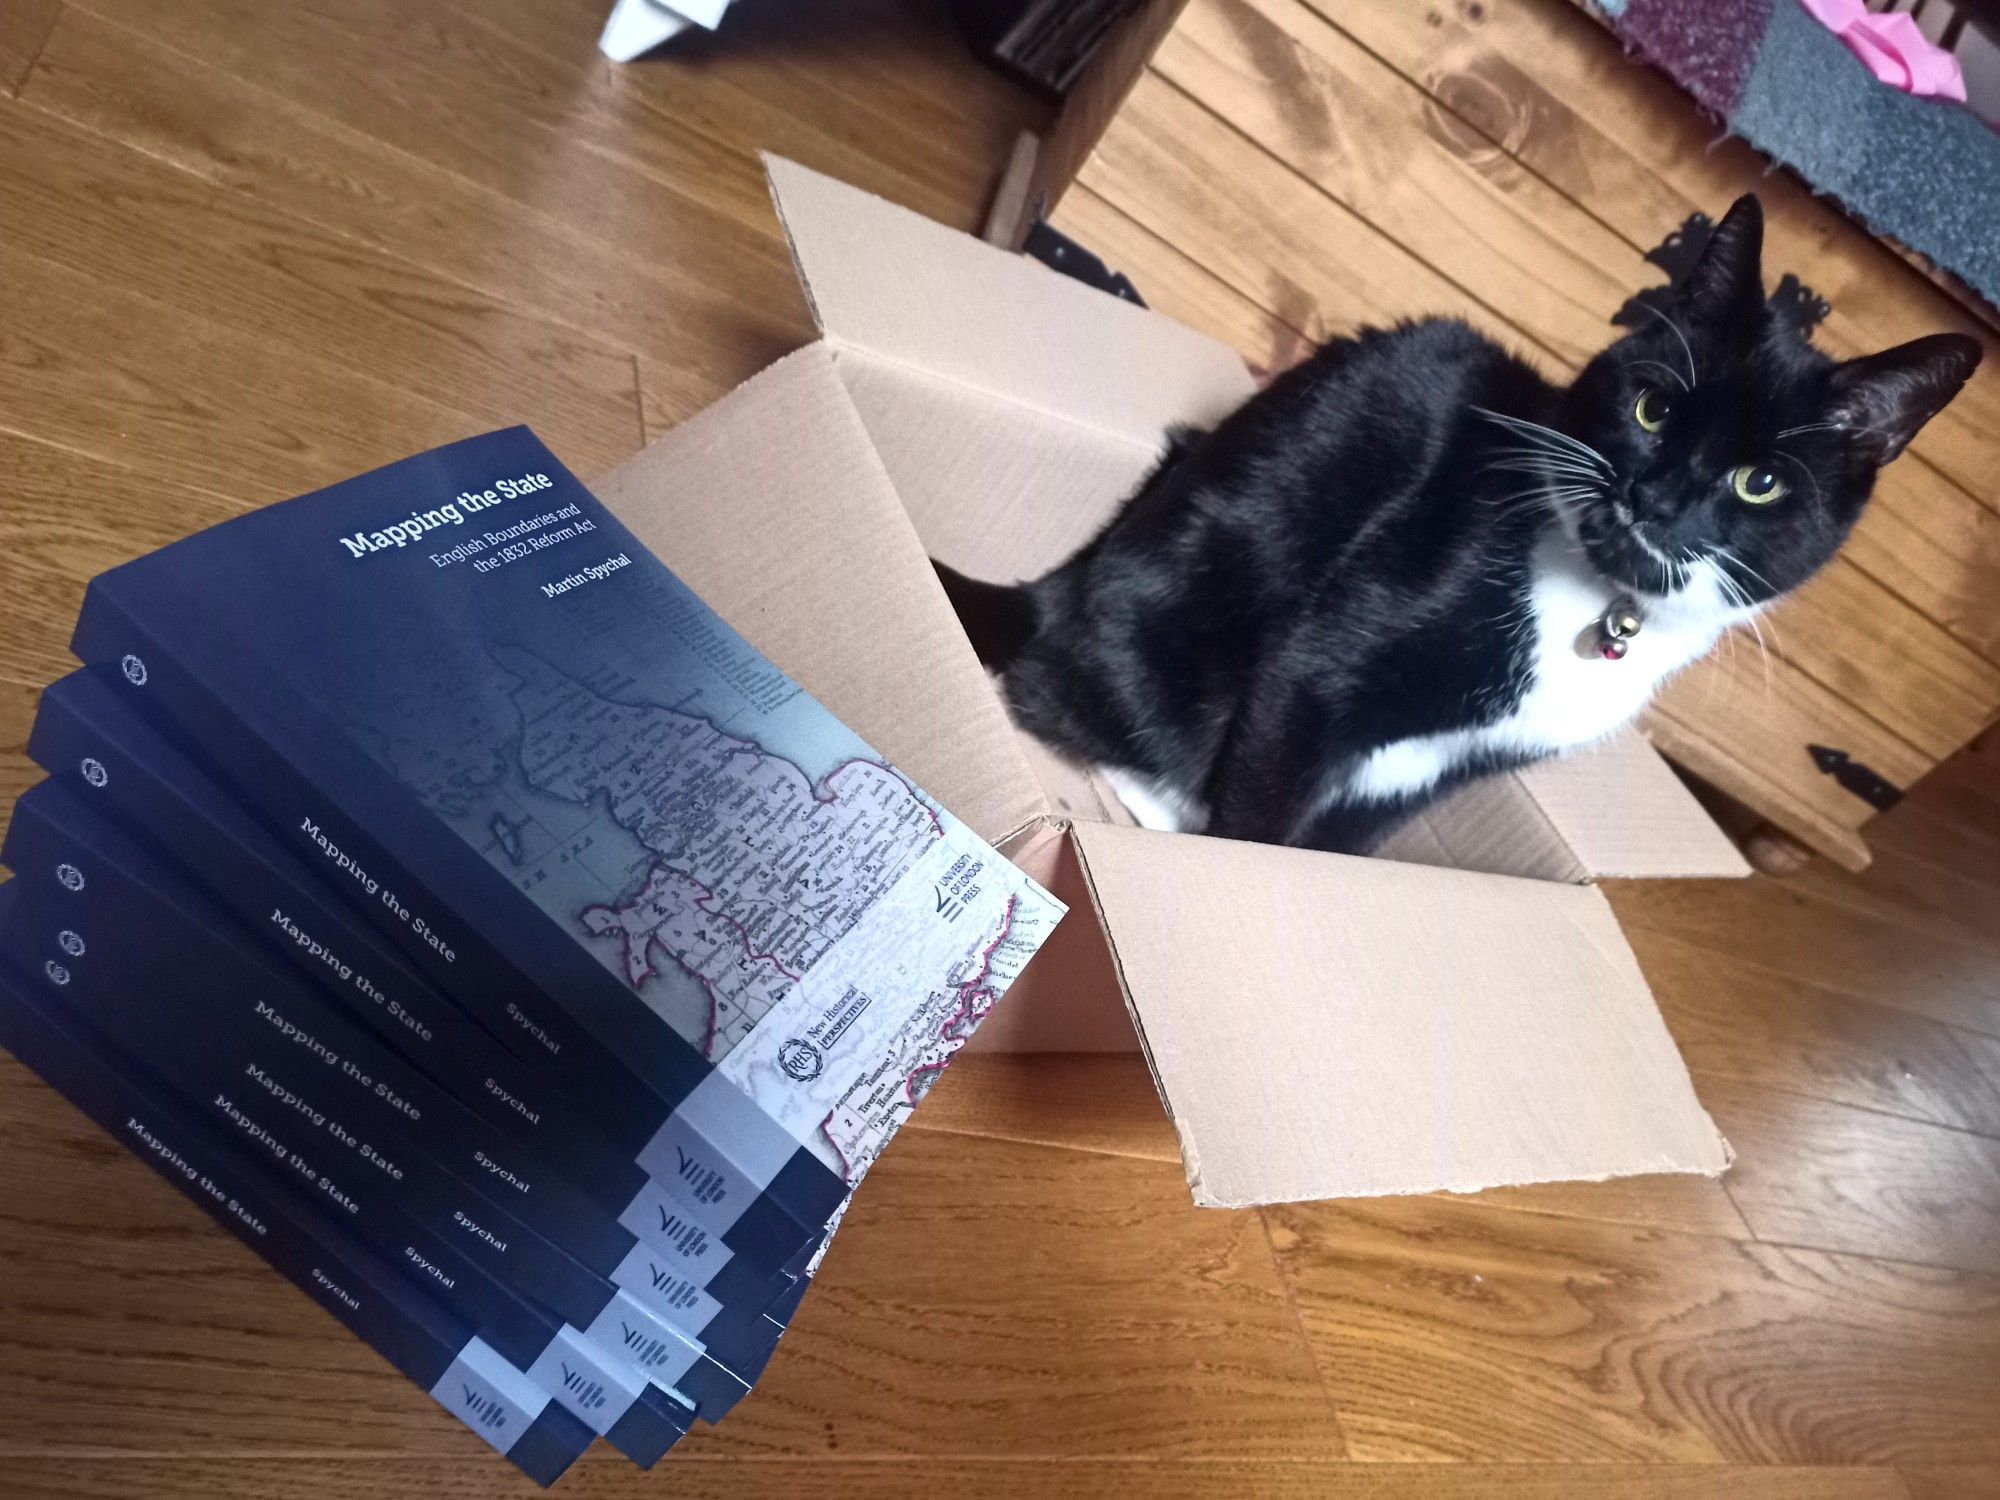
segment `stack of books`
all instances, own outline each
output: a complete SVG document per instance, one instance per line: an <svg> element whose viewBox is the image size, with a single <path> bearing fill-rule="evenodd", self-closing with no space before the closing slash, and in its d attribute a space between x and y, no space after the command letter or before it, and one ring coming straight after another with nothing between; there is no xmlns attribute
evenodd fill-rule
<svg viewBox="0 0 2000 1500"><path fill-rule="evenodd" d="M704 606L522 428L457 444L202 532L94 579L74 638L81 669L44 692L29 751L48 776L18 801L3 851L14 878L0 889L0 1042L536 1480L550 1483L597 1437L650 1466L697 1421L717 1421L751 1389L801 1302L855 1183L1062 916L1062 907L885 762Z"/></svg>

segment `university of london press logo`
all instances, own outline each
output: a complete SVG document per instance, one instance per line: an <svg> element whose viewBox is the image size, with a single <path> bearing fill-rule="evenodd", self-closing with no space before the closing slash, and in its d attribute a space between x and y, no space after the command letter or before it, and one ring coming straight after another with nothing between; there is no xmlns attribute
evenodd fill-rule
<svg viewBox="0 0 2000 1500"><path fill-rule="evenodd" d="M72 892L79 892L84 888L85 879L81 871L74 864L62 863L56 867L56 875L59 882L63 887Z"/></svg>
<svg viewBox="0 0 2000 1500"><path fill-rule="evenodd" d="M80 772L86 782L93 788L103 788L108 780L108 772L102 763L94 757L85 757L80 763Z"/></svg>
<svg viewBox="0 0 2000 1500"><path fill-rule="evenodd" d="M128 653L122 657L121 668L124 676L135 687L144 687L148 680L148 671L142 659L136 655Z"/></svg>
<svg viewBox="0 0 2000 1500"><path fill-rule="evenodd" d="M47 978L54 984L58 986L65 986L70 982L71 976L70 971L62 964L54 960L47 960L44 965L44 971Z"/></svg>
<svg viewBox="0 0 2000 1500"><path fill-rule="evenodd" d="M72 930L64 930L57 937L58 946L71 958L82 957L86 950L86 946L79 934Z"/></svg>
<svg viewBox="0 0 2000 1500"><path fill-rule="evenodd" d="M782 1044L778 1053L779 1064L787 1075L800 1082L809 1082L820 1076L824 1063L823 1056L818 1048L803 1039L793 1038Z"/></svg>

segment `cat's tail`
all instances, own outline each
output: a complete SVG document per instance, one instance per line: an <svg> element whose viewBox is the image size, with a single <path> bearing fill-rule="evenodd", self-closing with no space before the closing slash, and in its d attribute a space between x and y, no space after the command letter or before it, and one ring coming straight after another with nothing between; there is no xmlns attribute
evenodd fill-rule
<svg viewBox="0 0 2000 1500"><path fill-rule="evenodd" d="M957 615L981 662L994 672L1004 672L1032 640L1036 626L1035 608L1026 588L1018 585L1001 585L970 578L933 559L934 568Z"/></svg>

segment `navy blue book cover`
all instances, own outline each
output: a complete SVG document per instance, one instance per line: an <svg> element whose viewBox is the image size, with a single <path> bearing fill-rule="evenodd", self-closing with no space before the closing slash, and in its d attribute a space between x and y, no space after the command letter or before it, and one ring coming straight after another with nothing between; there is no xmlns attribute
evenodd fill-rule
<svg viewBox="0 0 2000 1500"><path fill-rule="evenodd" d="M293 1027L285 1038L296 1054L288 1061L243 1063L241 1041L221 1032L199 1045L171 1046L92 971L107 949L88 894L103 883L102 871L64 860L48 872L61 897L44 888L39 869L24 872L0 892L0 953L27 977L37 1004L142 1088L234 1146L240 1163L276 1192L323 1211L350 1234L402 1270L511 1363L531 1368L565 1331L592 1346L606 1363L648 1379L685 1410L716 1421L747 1391L748 1381L720 1368L694 1342L620 1290L547 1253L540 1244L494 1233L495 1218L480 1203L416 1168L404 1142L353 1126L317 1074L344 1061L316 1038ZM282 1035L288 1023L276 1013L265 1020Z"/></svg>
<svg viewBox="0 0 2000 1500"><path fill-rule="evenodd" d="M270 827L318 868L496 1034L602 1101L655 1177L688 1173L716 1195L773 1197L810 1239L1059 919L1062 907L917 790L717 618L619 525L525 428L457 444L221 525L101 576L90 587L75 649L204 756Z"/></svg>
<svg viewBox="0 0 2000 1500"><path fill-rule="evenodd" d="M146 1094L127 1071L103 1060L59 1016L33 1000L31 989L0 967L0 1044L311 1298L538 1484L551 1485L587 1449L594 1432L618 1432L633 1451L655 1460L685 1429L650 1424L624 1397L630 1385L608 1383L581 1356L572 1356L568 1372L581 1381L564 1403L526 1370L513 1366L328 1220L303 1215L251 1175L180 1111ZM551 1362L561 1380L562 1354ZM0 905L10 898L10 888L0 888Z"/></svg>
<svg viewBox="0 0 2000 1500"><path fill-rule="evenodd" d="M594 1310L615 1287L727 1369L759 1363L777 1336L761 1316L774 1294L759 1278L754 1305L731 1307L689 1281L675 1265L573 1190L530 1149L503 1138L289 975L251 959L202 921L205 913L159 864L59 785L45 781L19 799L5 845L8 862L28 875L14 918L29 952L76 946L63 996L101 1030L154 1057L194 1094L229 1094L240 1108L276 1104L294 1126L412 1216L433 1215L433 1227L456 1236L551 1306ZM79 872L88 883L77 892L41 875L63 867Z"/></svg>
<svg viewBox="0 0 2000 1500"><path fill-rule="evenodd" d="M121 826L188 886L267 941L263 944L475 1112L530 1147L658 1253L694 1286L733 1306L751 1306L760 1292L774 1297L787 1286L767 1214L716 1226L708 1217L709 1206L649 1177L596 1129L590 1106L502 1047L430 985L367 924L318 885L312 874L94 674L80 670L44 689L29 743L30 754L66 788Z"/></svg>

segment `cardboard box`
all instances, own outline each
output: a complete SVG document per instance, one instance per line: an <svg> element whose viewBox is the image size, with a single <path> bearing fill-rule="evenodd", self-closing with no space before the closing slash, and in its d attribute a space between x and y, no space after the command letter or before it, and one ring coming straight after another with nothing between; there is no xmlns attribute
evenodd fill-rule
<svg viewBox="0 0 2000 1500"><path fill-rule="evenodd" d="M1594 876L1743 875L1739 854L1645 743L1630 734L1591 753L1478 784L1431 811L1370 859L1139 830L1096 776L1062 762L1015 730L933 575L927 553L985 579L1030 577L1065 557L1100 526L1153 463L1170 424L1213 422L1254 391L1237 354L1197 333L791 163L770 160L771 185L821 336L597 482L603 500L733 625L953 811L1071 904L1073 913L980 1034L978 1043L1020 1051L1142 1047L1177 1130L1196 1202L1215 1206L1725 1169L1730 1152L1703 1109Z"/></svg>

